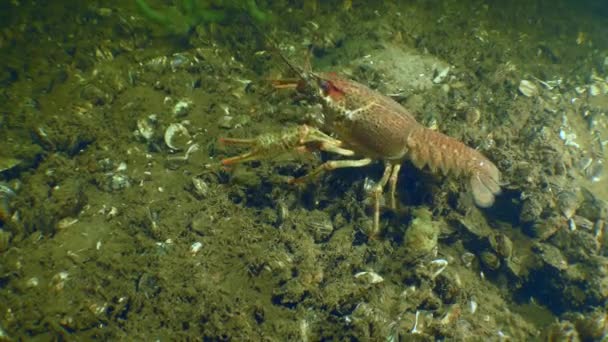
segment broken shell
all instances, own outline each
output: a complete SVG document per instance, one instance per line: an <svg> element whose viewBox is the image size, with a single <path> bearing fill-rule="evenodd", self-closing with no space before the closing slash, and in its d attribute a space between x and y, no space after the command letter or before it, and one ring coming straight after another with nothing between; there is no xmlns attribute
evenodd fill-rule
<svg viewBox="0 0 608 342"><path fill-rule="evenodd" d="M25 287L32 288L37 287L39 284L39 279L36 277L32 277L28 279L25 284L27 286Z"/></svg>
<svg viewBox="0 0 608 342"><path fill-rule="evenodd" d="M59 220L56 226L56 230L58 231L62 231L75 224L80 220L76 219L78 218L66 217L60 220Z"/></svg>
<svg viewBox="0 0 608 342"><path fill-rule="evenodd" d="M144 118L137 120L137 133L143 138L147 141L151 140L154 134L155 129L156 115L152 114L146 118Z"/></svg>
<svg viewBox="0 0 608 342"><path fill-rule="evenodd" d="M108 304L106 303L101 304L97 303L90 304L88 308L91 313L97 316L101 316L102 315L106 312L108 308Z"/></svg>
<svg viewBox="0 0 608 342"><path fill-rule="evenodd" d="M56 291L60 291L64 289L65 283L69 277L69 273L66 271L61 271L63 272L59 272L52 277L51 284L51 288Z"/></svg>
<svg viewBox="0 0 608 342"><path fill-rule="evenodd" d="M250 120L250 117L246 115L233 116L228 114L226 114L219 119L218 122L219 127L226 129L229 129L242 127L248 124Z"/></svg>
<svg viewBox="0 0 608 342"><path fill-rule="evenodd" d="M469 302L469 310L471 314L473 314L477 311L478 305L478 304L473 297Z"/></svg>
<svg viewBox="0 0 608 342"><path fill-rule="evenodd" d="M589 86L589 95L592 96L597 96L601 94L601 90L599 86L597 84L593 84Z"/></svg>
<svg viewBox="0 0 608 342"><path fill-rule="evenodd" d="M164 137L165 144L172 150L180 150L184 149L186 145L190 142L191 137L188 131L184 125L180 123L173 123L168 126L165 132Z"/></svg>
<svg viewBox="0 0 608 342"><path fill-rule="evenodd" d="M513 248L513 244L509 237L504 234L500 233L496 233L489 237L490 244L498 256L507 259L511 257Z"/></svg>
<svg viewBox="0 0 608 342"><path fill-rule="evenodd" d="M595 227L595 223L588 219L584 217L576 215L574 215L571 219L571 225L574 225L578 228L576 229L580 228L584 229L588 231L593 231Z"/></svg>
<svg viewBox="0 0 608 342"><path fill-rule="evenodd" d="M189 56L181 53L176 53L171 56L171 60L169 62L170 66L172 70L173 71L192 65L192 63Z"/></svg>
<svg viewBox="0 0 608 342"><path fill-rule="evenodd" d="M110 191L114 190L113 191L125 189L131 186L131 182L128 176L127 175L117 174L113 174L110 178L109 189Z"/></svg>
<svg viewBox="0 0 608 342"><path fill-rule="evenodd" d="M176 162L183 161L187 161L192 153L196 152L200 149L200 145L196 143L189 145L184 155L173 155L168 157L167 160L170 161L178 161ZM172 166L176 166L178 165L174 165Z"/></svg>
<svg viewBox="0 0 608 342"><path fill-rule="evenodd" d="M166 66L168 58L165 56L160 56L151 59L143 63L145 67L149 68L151 70L156 71L160 71Z"/></svg>
<svg viewBox="0 0 608 342"><path fill-rule="evenodd" d="M383 282L383 277L372 271L363 271L365 272L360 272L356 274L355 273L355 278L362 280L369 284L375 284Z"/></svg>
<svg viewBox="0 0 608 342"><path fill-rule="evenodd" d="M575 92L579 95L583 95L582 94L586 93L587 90L588 89L582 86L578 86L574 88Z"/></svg>
<svg viewBox="0 0 608 342"><path fill-rule="evenodd" d="M528 80L521 80L521 81L518 88L521 94L522 94L527 97L531 97L536 96L539 94L539 90L535 84Z"/></svg>
<svg viewBox="0 0 608 342"><path fill-rule="evenodd" d="M179 100L173 107L172 111L174 116L178 117L187 115L193 103L192 100L188 99L181 99L183 100Z"/></svg>
<svg viewBox="0 0 608 342"><path fill-rule="evenodd" d="M232 121L233 123L234 117L229 115L223 115L218 121L218 123L219 127L227 129L233 128Z"/></svg>
<svg viewBox="0 0 608 342"><path fill-rule="evenodd" d="M436 69L436 75L433 80L433 83L437 84L443 82L446 78L448 75L450 70L450 66L446 67L441 70Z"/></svg>
<svg viewBox="0 0 608 342"><path fill-rule="evenodd" d="M471 267L473 262L475 259L476 258L474 254L469 252L466 252L462 254L461 259L465 267Z"/></svg>
<svg viewBox="0 0 608 342"><path fill-rule="evenodd" d="M197 177L193 177L192 180L192 189L195 196L200 199L206 198L209 193L209 185L202 179Z"/></svg>
<svg viewBox="0 0 608 342"><path fill-rule="evenodd" d="M600 181L603 177L604 169L603 161L599 159L595 159L597 160L592 160L592 162L584 169L584 173L587 179L592 180L590 181L596 182Z"/></svg>
<svg viewBox="0 0 608 342"><path fill-rule="evenodd" d="M190 247L190 253L193 257L194 256L201 250L203 246L201 242L194 242Z"/></svg>
<svg viewBox="0 0 608 342"><path fill-rule="evenodd" d="M445 259L435 259L430 262L430 264L429 269L433 272L431 276L432 279L434 279L438 276L446 269L448 265L448 261Z"/></svg>

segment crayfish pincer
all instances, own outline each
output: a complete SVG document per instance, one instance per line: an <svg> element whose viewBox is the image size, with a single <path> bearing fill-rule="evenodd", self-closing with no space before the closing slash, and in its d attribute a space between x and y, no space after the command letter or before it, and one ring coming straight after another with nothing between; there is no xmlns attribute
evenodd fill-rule
<svg viewBox="0 0 608 342"><path fill-rule="evenodd" d="M475 202L479 207L490 207L500 192L500 172L494 164L478 151L453 138L427 128L416 121L413 115L397 102L359 83L333 73L315 73L298 70L302 80L306 82L306 87L298 85L297 89L305 89L323 105L326 123L323 130L303 125L287 129L279 134L264 134L254 139L219 139L223 143L251 147L250 151L240 156L224 159L222 163L227 165L274 156L280 153L295 150L315 151L320 150L348 157L356 156L360 159L331 160L322 164L305 176L293 180L293 182L302 182L323 172L340 168L361 167L380 159L385 165L383 175L372 191L375 206L373 228L369 235L374 236L379 232L380 201L384 188L389 184L390 204L394 209L397 179L402 163L408 159L418 168L428 167L432 172L466 177Z"/></svg>

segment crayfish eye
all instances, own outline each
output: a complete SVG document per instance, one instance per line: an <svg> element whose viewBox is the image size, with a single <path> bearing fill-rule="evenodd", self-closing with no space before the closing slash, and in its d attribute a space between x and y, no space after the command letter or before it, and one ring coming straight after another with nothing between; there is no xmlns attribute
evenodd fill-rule
<svg viewBox="0 0 608 342"><path fill-rule="evenodd" d="M326 94L330 91L331 87L331 85L328 81L322 80L320 80L319 83L319 85L324 94Z"/></svg>

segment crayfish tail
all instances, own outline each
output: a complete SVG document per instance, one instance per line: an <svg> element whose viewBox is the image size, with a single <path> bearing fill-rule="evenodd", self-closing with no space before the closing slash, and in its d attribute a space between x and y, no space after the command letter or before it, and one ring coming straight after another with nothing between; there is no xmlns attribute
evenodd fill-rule
<svg viewBox="0 0 608 342"><path fill-rule="evenodd" d="M469 178L469 185L476 204L480 207L490 207L494 202L495 196L500 194L500 172L494 164L478 151L453 138L427 128L422 127L410 135L407 140L409 156L414 165L420 168L427 166L434 173L440 172L445 175L452 174L456 176L463 175Z"/></svg>
<svg viewBox="0 0 608 342"><path fill-rule="evenodd" d="M476 172L471 175L470 184L471 189L476 205L480 207L485 208L492 206L496 195L500 194L501 191L499 183L499 173L495 166L492 164L494 171L488 170Z"/></svg>

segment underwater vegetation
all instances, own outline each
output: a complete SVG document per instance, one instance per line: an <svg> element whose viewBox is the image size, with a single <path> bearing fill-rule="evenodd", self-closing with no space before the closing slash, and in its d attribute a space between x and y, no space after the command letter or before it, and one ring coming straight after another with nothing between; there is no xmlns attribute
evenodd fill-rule
<svg viewBox="0 0 608 342"><path fill-rule="evenodd" d="M244 1L230 0L226 1L220 0L186 0L176 1L176 6L167 6L163 8L157 9L152 8L145 0L136 0L137 5L145 16L152 21L160 25L170 32L176 34L184 34L197 25L203 23L208 23L225 22L241 14L246 14L258 22L265 22L270 18L269 14L262 11L257 7L255 0L248 0Z"/></svg>

